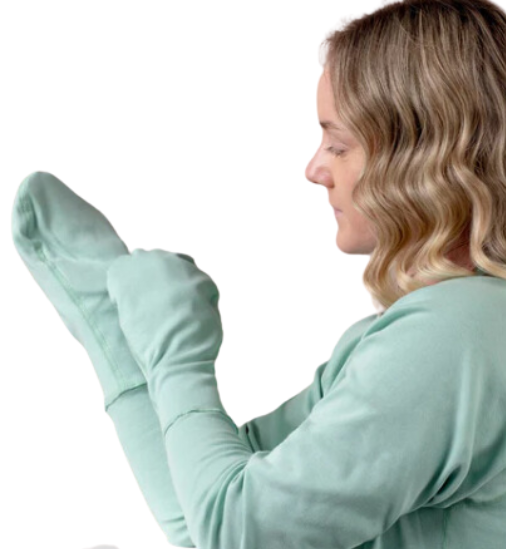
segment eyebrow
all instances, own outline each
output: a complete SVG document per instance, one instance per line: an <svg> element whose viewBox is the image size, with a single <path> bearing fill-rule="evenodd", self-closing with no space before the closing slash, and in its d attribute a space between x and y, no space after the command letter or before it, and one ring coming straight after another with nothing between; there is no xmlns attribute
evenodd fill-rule
<svg viewBox="0 0 506 549"><path fill-rule="evenodd" d="M323 129L330 130L328 129L339 131L344 131L344 129L337 126L334 122L330 121L319 121L320 125Z"/></svg>

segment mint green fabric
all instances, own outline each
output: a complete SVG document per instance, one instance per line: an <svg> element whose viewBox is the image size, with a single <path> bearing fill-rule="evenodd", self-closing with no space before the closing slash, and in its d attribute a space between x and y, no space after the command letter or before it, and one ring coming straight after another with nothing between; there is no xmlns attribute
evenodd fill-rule
<svg viewBox="0 0 506 549"><path fill-rule="evenodd" d="M302 547L333 548L388 548L503 549L506 538L506 393L505 340L506 280L481 275L453 279L420 289L400 299L380 316L364 318L341 339L317 379L313 395L321 394L300 424L272 449L253 451L223 406L217 387L215 364L223 338L218 302L220 293L211 278L190 261L168 251L138 249L115 260L106 274L109 294L118 307L120 323L128 343L146 377L149 394L156 403L173 482L193 542L200 549L237 549Z"/></svg>
<svg viewBox="0 0 506 549"><path fill-rule="evenodd" d="M12 210L12 234L15 247L32 276L44 292L75 339L84 346L91 360L104 396L104 407L114 424L118 437L138 485L153 515L172 545L184 547L193 547L179 503L175 495L164 446L158 417L148 394L145 378L131 354L119 324L117 310L109 298L106 285L107 268L115 258L129 253L127 248L109 222L99 211L76 194L59 179L47 172L33 172L22 181L16 193Z"/></svg>
<svg viewBox="0 0 506 549"><path fill-rule="evenodd" d="M351 325L338 341L329 360L317 367L312 384L270 413L237 426L220 401L215 368L223 336L217 287L190 256L159 250L127 250L107 222L90 223L97 211L84 205L77 196L63 193L63 183L47 173L35 172L20 189L13 212L14 242L26 264L75 337L86 347L103 388L106 406L136 479L154 515L172 545L205 549L300 548L423 549L504 549L506 536L506 394L505 339L506 281L477 270L474 276L452 279L410 293L380 315L371 315Z"/></svg>
<svg viewBox="0 0 506 549"><path fill-rule="evenodd" d="M187 528L186 521L174 490L158 416L149 395L145 378L132 355L119 324L117 309L110 300L106 285L106 271L114 259L129 252L109 222L99 211L76 194L58 178L48 172L33 172L22 181L16 193L12 210L12 236L17 251L34 279L44 292L73 336L87 350L104 395L104 408L113 422L119 440L135 479L153 516L171 544L180 547L195 547ZM320 377L324 364L317 369L313 383L270 413L251 420L238 428L241 438L254 451L273 448L303 421L317 400L321 398Z"/></svg>
<svg viewBox="0 0 506 549"><path fill-rule="evenodd" d="M105 407L109 406L120 394L145 382L144 376L131 356L118 322L117 313L108 296L106 284L106 270L115 258L128 254L128 250L106 218L90 204L86 202L54 176L45 172L35 172L23 180L18 189L14 202L12 217L12 231L14 243L18 252L34 278L46 295L73 336L86 348L95 367L104 395Z"/></svg>

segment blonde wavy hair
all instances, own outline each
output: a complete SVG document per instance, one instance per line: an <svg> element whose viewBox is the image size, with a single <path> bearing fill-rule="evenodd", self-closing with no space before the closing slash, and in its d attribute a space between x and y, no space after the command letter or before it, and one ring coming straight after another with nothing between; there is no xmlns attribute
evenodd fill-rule
<svg viewBox="0 0 506 549"><path fill-rule="evenodd" d="M427 285L429 281L477 275L445 258L446 253L463 244L468 246L472 265L486 274L506 279L506 13L487 0L406 0L388 4L374 12L350 21L341 29L332 31L321 45L325 54L321 64L329 71L337 114L365 149L365 166L352 192L353 205L371 222L377 243L364 272L363 281L375 304L387 308L402 296Z"/></svg>

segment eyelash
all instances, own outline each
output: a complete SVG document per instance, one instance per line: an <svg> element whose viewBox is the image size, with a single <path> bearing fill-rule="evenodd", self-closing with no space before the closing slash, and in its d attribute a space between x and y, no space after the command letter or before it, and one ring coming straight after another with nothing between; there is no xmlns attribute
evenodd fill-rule
<svg viewBox="0 0 506 549"><path fill-rule="evenodd" d="M337 150L333 147L327 147L329 148L324 149L337 157L341 156L346 151L342 150Z"/></svg>

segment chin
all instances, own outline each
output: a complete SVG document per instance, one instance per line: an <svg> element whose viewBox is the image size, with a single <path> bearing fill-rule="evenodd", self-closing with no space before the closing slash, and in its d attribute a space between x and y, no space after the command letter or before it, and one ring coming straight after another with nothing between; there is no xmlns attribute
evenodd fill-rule
<svg viewBox="0 0 506 549"><path fill-rule="evenodd" d="M352 255L370 255L374 249L374 246L369 243L363 243L350 241L343 238L339 239L339 233L336 241L337 247L344 253Z"/></svg>

